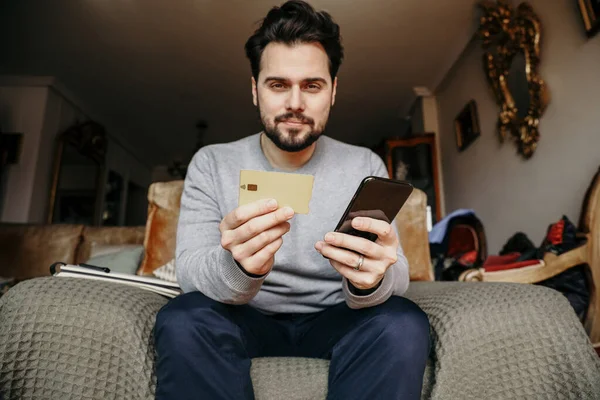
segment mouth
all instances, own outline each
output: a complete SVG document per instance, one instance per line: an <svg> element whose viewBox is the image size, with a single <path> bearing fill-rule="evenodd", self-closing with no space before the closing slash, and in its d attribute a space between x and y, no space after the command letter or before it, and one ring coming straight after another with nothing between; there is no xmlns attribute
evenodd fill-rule
<svg viewBox="0 0 600 400"><path fill-rule="evenodd" d="M282 121L282 123L293 126L301 126L306 124L307 123L302 121L296 120L284 120L286 121Z"/></svg>

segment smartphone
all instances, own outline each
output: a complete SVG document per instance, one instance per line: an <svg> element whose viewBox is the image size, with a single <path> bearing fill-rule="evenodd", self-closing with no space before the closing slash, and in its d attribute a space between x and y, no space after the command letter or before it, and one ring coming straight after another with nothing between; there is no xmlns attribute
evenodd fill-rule
<svg viewBox="0 0 600 400"><path fill-rule="evenodd" d="M413 190L413 186L408 182L372 176L369 176L363 179L337 225L335 231L365 238L372 241L377 240L377 235L369 232L360 231L353 228L351 224L352 219L356 217L368 217L385 221L391 223L399 212L409 197Z"/></svg>

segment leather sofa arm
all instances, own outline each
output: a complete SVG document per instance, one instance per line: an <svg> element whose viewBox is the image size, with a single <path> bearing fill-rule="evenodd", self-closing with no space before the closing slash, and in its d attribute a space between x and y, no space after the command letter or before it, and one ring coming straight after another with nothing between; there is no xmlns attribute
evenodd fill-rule
<svg viewBox="0 0 600 400"><path fill-rule="evenodd" d="M79 399L83 398L112 399L153 399L156 383L154 372L154 348L152 332L156 314L167 301L164 297L144 290L119 284L72 278L44 277L21 282L6 293L0 300L0 388L5 398Z"/></svg>

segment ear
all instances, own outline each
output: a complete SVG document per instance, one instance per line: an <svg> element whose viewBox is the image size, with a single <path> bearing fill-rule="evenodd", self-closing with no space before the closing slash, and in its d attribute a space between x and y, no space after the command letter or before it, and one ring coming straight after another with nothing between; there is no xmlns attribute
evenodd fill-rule
<svg viewBox="0 0 600 400"><path fill-rule="evenodd" d="M251 79L252 89L253 103L256 107L258 103L257 98L257 85L255 80L253 76Z"/></svg>
<svg viewBox="0 0 600 400"><path fill-rule="evenodd" d="M331 102L331 106L333 106L335 102L336 95L337 83L338 79L337 76L336 76L333 83L332 98Z"/></svg>

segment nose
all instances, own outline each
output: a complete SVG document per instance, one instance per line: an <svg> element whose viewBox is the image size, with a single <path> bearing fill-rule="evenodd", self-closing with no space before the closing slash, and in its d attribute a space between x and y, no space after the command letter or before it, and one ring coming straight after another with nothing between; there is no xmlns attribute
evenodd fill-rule
<svg viewBox="0 0 600 400"><path fill-rule="evenodd" d="M289 94L287 101L286 108L292 111L304 111L305 106L302 92L298 86L293 86L291 90L288 92Z"/></svg>

